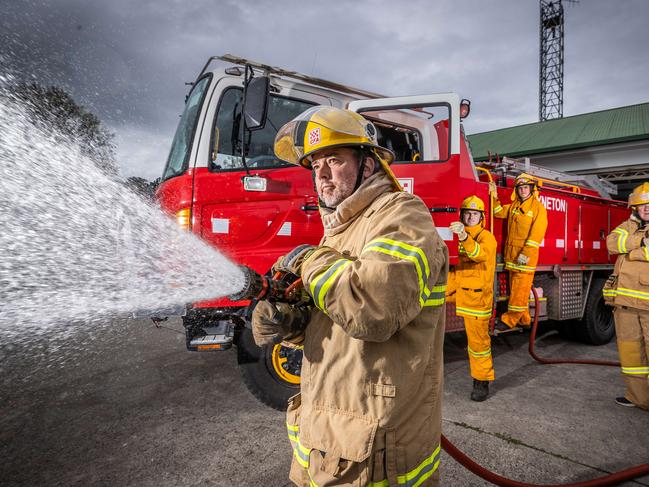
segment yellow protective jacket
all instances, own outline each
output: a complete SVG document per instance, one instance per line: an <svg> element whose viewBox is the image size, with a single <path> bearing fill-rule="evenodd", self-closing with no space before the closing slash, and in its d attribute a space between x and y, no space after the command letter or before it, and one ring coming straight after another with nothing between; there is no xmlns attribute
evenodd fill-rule
<svg viewBox="0 0 649 487"><path fill-rule="evenodd" d="M491 318L493 307L493 290L496 261L497 242L493 234L480 225L471 227L465 227L468 237L463 241L459 243L458 249L459 257L449 287L454 287L446 292L455 292L456 314L460 316L476 317L482 319Z"/></svg>
<svg viewBox="0 0 649 487"><path fill-rule="evenodd" d="M356 472L353 485L373 486L438 485L443 384L443 343L445 320L444 298L448 268L448 249L436 231L429 210L418 197L404 192L394 192L390 180L381 172L367 179L356 192L333 211L321 209L325 233L320 246L302 265L302 279L317 306L305 333L301 379L301 395L290 400L287 416L287 425L294 452L290 478L298 485L320 485L319 478ZM342 480L337 485L352 485Z"/></svg>
<svg viewBox="0 0 649 487"><path fill-rule="evenodd" d="M643 310L649 310L649 248L643 245L643 238L649 237L649 225L641 226L640 220L633 216L613 230L607 237L606 243L609 253L618 256L616 262L613 274L615 276L614 283L611 287L607 286L604 291L606 299L611 299L615 306L623 306Z"/></svg>
<svg viewBox="0 0 649 487"><path fill-rule="evenodd" d="M494 201L494 218L507 219L508 225L507 230L508 234L504 250L505 268L513 271L534 273L538 262L539 250L548 225L547 211L535 193L522 202L517 198L513 203L502 206L498 201ZM517 257L522 253L530 259L526 265L518 264Z"/></svg>

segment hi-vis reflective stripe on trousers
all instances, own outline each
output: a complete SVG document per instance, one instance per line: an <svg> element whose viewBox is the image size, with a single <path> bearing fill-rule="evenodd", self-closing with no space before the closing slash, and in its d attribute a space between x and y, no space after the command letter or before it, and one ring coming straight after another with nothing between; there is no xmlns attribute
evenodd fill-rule
<svg viewBox="0 0 649 487"><path fill-rule="evenodd" d="M629 234L627 230L620 228L615 228L612 233L618 234L617 241L617 249L620 254L624 254L629 253L627 249L626 244Z"/></svg>
<svg viewBox="0 0 649 487"><path fill-rule="evenodd" d="M310 285L310 289L315 305L326 313L324 302L326 294L338 275L347 265L351 264L352 261L345 259L339 259L325 271L315 278Z"/></svg>
<svg viewBox="0 0 649 487"><path fill-rule="evenodd" d="M520 271L527 272L535 272L536 267L534 266L528 266L524 265L516 264L512 262L506 262L505 267L507 269Z"/></svg>
<svg viewBox="0 0 649 487"><path fill-rule="evenodd" d="M435 451L415 468L403 475L398 475L397 479L399 487L416 487L420 485L434 473L439 468L441 448L439 445ZM308 471L309 467L309 457L311 450L302 446L299 439L299 427L296 425L292 425L287 422L288 436L294 451L294 456L299 464ZM388 487L389 483L387 479L377 482L370 482L367 487ZM310 478L310 487L318 487L314 481Z"/></svg>
<svg viewBox="0 0 649 487"><path fill-rule="evenodd" d="M486 310L481 310L470 308L456 306L456 314L462 316L469 316L481 318L490 318L492 314L492 309Z"/></svg>
<svg viewBox="0 0 649 487"><path fill-rule="evenodd" d="M527 310L528 310L528 306L522 306L508 305L508 310L511 311L523 312Z"/></svg>
<svg viewBox="0 0 649 487"><path fill-rule="evenodd" d="M433 290L429 290L426 283L430 275L429 265L426 257L423 251L419 248L405 243L383 238L379 238L368 243L363 250L363 253L370 251L380 252L398 258L408 260L414 264L417 273L420 291L420 304L422 307L431 306L440 306L444 304L446 287L445 285L433 286Z"/></svg>
<svg viewBox="0 0 649 487"><path fill-rule="evenodd" d="M477 358L482 357L491 356L491 348L485 351L481 352L477 352L473 351L470 347L467 347L468 351L468 353L472 356Z"/></svg>
<svg viewBox="0 0 649 487"><path fill-rule="evenodd" d="M649 376L649 366L630 367L626 367L622 366L621 369L622 369L622 373L629 375L637 375L641 376L645 375Z"/></svg>

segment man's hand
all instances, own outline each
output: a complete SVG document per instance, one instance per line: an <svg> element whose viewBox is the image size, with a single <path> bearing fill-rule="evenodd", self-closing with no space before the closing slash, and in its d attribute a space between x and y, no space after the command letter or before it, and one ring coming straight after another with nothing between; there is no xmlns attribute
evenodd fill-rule
<svg viewBox="0 0 649 487"><path fill-rule="evenodd" d="M312 245L304 244L296 247L288 253L277 260L273 267L273 271L278 272L288 272L301 277L301 266L304 261L317 247Z"/></svg>
<svg viewBox="0 0 649 487"><path fill-rule="evenodd" d="M527 264L529 261L529 257L522 253L518 255L517 259L517 263L520 265L527 265Z"/></svg>
<svg viewBox="0 0 649 487"><path fill-rule="evenodd" d="M267 301L260 301L256 306L252 315L252 330L255 343L260 347L277 343L283 340L295 345L302 343L304 330L309 320L309 311L293 307L285 303L271 303Z"/></svg>
<svg viewBox="0 0 649 487"><path fill-rule="evenodd" d="M489 192L490 196L494 199L498 199L497 188L496 183L492 181L490 181L489 184Z"/></svg>
<svg viewBox="0 0 649 487"><path fill-rule="evenodd" d="M449 225L449 229L454 233L457 234L460 241L463 241L467 239L468 235L466 231L465 232L465 227L463 223L456 221L457 222L453 222Z"/></svg>

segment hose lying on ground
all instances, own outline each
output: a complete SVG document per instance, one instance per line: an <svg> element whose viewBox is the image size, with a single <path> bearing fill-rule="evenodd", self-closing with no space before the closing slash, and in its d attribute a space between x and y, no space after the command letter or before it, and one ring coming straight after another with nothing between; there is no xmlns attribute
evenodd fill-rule
<svg viewBox="0 0 649 487"><path fill-rule="evenodd" d="M449 455L466 468L476 475L496 485L503 487L601 487L612 486L645 475L649 475L649 463L642 464L628 469L616 472L591 480L567 484L530 484L506 478L493 472L478 464L452 444L443 434L441 440L441 446ZM620 366L619 362L609 361L577 360L561 359L546 359L537 355L534 350L534 345L538 324L538 316L539 302L536 290L532 287L535 303L535 312L530 337L528 350L533 359L542 364L578 364Z"/></svg>

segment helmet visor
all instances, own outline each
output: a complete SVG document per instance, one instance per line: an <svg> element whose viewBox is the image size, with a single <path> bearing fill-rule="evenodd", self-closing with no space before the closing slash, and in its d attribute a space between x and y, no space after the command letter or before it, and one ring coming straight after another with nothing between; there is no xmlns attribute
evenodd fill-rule
<svg viewBox="0 0 649 487"><path fill-rule="evenodd" d="M628 202L629 207L630 206L638 206L642 205L647 204L649 203L649 192L644 192L646 193L634 193L630 194Z"/></svg>
<svg viewBox="0 0 649 487"><path fill-rule="evenodd" d="M277 157L290 163L299 164L305 153L306 128L308 123L311 128L314 124L325 130L355 138L369 140L371 145L376 145L376 131L373 125L360 115L333 107L321 106L315 106L299 115L282 127L275 136L274 149Z"/></svg>

